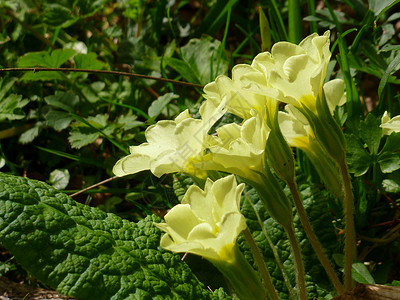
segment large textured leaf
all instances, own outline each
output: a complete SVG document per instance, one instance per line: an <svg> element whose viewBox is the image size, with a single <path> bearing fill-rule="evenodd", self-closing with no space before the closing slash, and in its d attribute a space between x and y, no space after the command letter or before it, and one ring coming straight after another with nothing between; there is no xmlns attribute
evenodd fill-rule
<svg viewBox="0 0 400 300"><path fill-rule="evenodd" d="M200 283L185 264L181 262L180 256L162 250L159 246L161 232L151 223L161 221L156 216L150 216L135 224L112 214L77 203L67 196L44 183L29 179L0 173L0 242L11 251L19 263L41 281L62 293L83 299L223 299L227 296L220 290L212 294Z"/></svg>

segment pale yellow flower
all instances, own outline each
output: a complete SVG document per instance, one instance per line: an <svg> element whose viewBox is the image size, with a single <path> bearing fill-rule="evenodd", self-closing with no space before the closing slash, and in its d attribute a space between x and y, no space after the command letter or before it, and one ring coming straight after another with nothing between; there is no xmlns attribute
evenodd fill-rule
<svg viewBox="0 0 400 300"><path fill-rule="evenodd" d="M385 112L381 119L381 123L380 127L382 128L382 134L385 135L389 135L393 133L394 132L400 132L400 115L396 116L392 118L389 117L386 111Z"/></svg>
<svg viewBox="0 0 400 300"><path fill-rule="evenodd" d="M269 98L274 98L278 97L278 91L273 89L265 90L264 89L263 94L253 92L253 90L260 90L260 86L265 87L267 84L266 78L264 73L246 64L238 64L232 70L232 79L224 75L218 76L215 80L204 87L204 97L209 101L213 102L217 105L225 100L227 111L240 117L245 120L252 117L251 110L256 110L261 113Z"/></svg>
<svg viewBox="0 0 400 300"><path fill-rule="evenodd" d="M257 173L263 173L264 163L264 151L269 132L269 128L267 127L263 118L257 111L252 110L252 117L248 119L241 125L233 123L224 125L220 127L216 130L216 135L210 136L208 141L209 145L209 153L204 156L194 165L200 168L210 170L217 170L232 173L242 177L244 179L255 181L259 181L259 177Z"/></svg>
<svg viewBox="0 0 400 300"><path fill-rule="evenodd" d="M165 173L182 172L190 173L200 177L205 175L203 171L193 168L191 162L192 160L202 156L206 146L207 133L217 120L224 114L223 103L218 106L214 106L212 102L205 101L201 107L200 112L202 119L195 119L190 116L187 109L173 120L163 120L147 128L145 134L147 142L140 145L130 147L131 154L119 160L114 166L113 171L117 176L122 176L139 172L145 170L150 170L155 176L159 177Z"/></svg>
<svg viewBox="0 0 400 300"><path fill-rule="evenodd" d="M326 71L331 55L329 48L329 30L322 36L314 34L307 37L298 45L287 42L281 42L274 44L270 52L265 52L257 55L253 61L252 66L265 74L268 89L276 89L279 93L279 100L293 105L299 107L303 105L314 111L316 98L320 95L324 80L326 75Z"/></svg>
<svg viewBox="0 0 400 300"><path fill-rule="evenodd" d="M191 186L186 193L181 203L175 206L164 217L165 223L154 224L166 233L161 240L161 247L169 251L183 253L187 252L198 255L208 259L217 260L221 260L229 262L234 258L233 251L237 237L246 227L245 219L240 212L240 197L244 187L244 184L237 185L235 177L231 175L213 182L209 179L206 180L204 191L196 186Z"/></svg>

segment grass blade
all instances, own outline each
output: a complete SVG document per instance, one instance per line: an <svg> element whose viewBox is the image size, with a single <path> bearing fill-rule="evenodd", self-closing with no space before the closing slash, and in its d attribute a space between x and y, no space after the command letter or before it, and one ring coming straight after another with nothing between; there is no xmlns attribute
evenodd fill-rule
<svg viewBox="0 0 400 300"><path fill-rule="evenodd" d="M301 12L300 5L300 1L298 0L289 0L288 3L288 14L289 18L288 22L289 26L289 42L291 42L297 44L302 40L302 24L300 12Z"/></svg>

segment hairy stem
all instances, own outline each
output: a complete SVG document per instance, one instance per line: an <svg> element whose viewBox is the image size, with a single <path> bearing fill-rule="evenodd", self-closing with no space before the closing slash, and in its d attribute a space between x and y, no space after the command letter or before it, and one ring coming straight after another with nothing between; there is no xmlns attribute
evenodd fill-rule
<svg viewBox="0 0 400 300"><path fill-rule="evenodd" d="M288 236L292 251L294 264L296 272L296 281L298 289L299 295L299 299L302 300L307 300L306 286L305 277L304 267L299 244L297 239L295 235L295 232L293 224L289 227L284 226L284 228Z"/></svg>
<svg viewBox="0 0 400 300"><path fill-rule="evenodd" d="M296 183L293 179L293 181L287 183L290 189L297 211L301 222L307 236L318 258L339 295L343 293L344 291L343 287L332 266L330 262L326 256L320 243L317 237L314 232L310 223L306 212L302 203L300 195Z"/></svg>
<svg viewBox="0 0 400 300"><path fill-rule="evenodd" d="M288 276L285 271L282 263L275 246L269 236L264 226L260 216L254 204L247 198L246 194L245 193L246 199L248 202L252 207L257 218L258 222L267 241L273 253L276 263L278 266L282 274L285 284L286 287L289 292L289 298L293 300L294 300L298 297L295 296L295 292L291 284Z"/></svg>
<svg viewBox="0 0 400 300"><path fill-rule="evenodd" d="M269 272L265 264L262 254L260 250L256 244L254 239L249 229L247 228L243 231L245 239L250 247L253 257L257 265L257 267L259 271L262 278L269 297L274 300L279 300L279 297L275 289Z"/></svg>
<svg viewBox="0 0 400 300"><path fill-rule="evenodd" d="M355 239L354 216L354 209L353 196L350 177L345 159L345 156L340 163L340 172L343 183L344 195L344 208L345 230L345 258L344 279L345 291L351 290L352 285L352 266L353 260L356 256Z"/></svg>

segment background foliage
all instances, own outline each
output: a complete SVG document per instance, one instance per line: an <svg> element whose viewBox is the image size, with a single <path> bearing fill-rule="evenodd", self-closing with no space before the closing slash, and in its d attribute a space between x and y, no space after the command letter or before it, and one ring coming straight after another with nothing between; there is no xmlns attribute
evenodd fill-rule
<svg viewBox="0 0 400 300"><path fill-rule="evenodd" d="M187 1L101 0L85 1L9 0L0 2L0 67L64 67L99 70L117 70L173 79L203 85L211 81L219 74L227 74L235 63L249 63L256 54L269 47L268 36L260 35L257 9L261 7L267 16L271 43L286 40L297 42L310 33L331 30L333 55L328 71L328 78L342 78L346 81L347 105L335 111L335 118L345 129L348 139L349 164L354 177L353 186L356 197L356 221L359 244L359 260L367 263L376 283L385 283L400 279L399 231L400 227L400 154L398 133L383 138L379 127L381 117L386 110L392 116L400 114L398 70L400 66L400 17L398 0L298 1L245 1L231 0ZM43 181L62 191L70 194L114 176L110 171L116 160L126 154L129 146L145 142L144 130L158 120L172 118L187 107L195 115L202 98L201 88L182 86L153 80L102 74L67 72L2 72L0 80L0 171ZM161 216L178 201L185 189L184 185L178 186L170 174L159 179L145 172L105 183L73 197L76 201L110 212L129 220L138 221L150 214ZM318 176L301 153L297 153L298 167L304 175L304 191L321 185ZM0 274L26 280L26 275L5 249L1 255ZM341 241L341 207L327 196L329 208L325 208L334 222L336 239L326 247L335 249ZM300 9L290 6L296 2Z"/></svg>

